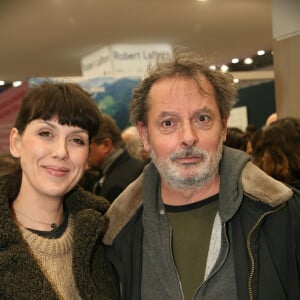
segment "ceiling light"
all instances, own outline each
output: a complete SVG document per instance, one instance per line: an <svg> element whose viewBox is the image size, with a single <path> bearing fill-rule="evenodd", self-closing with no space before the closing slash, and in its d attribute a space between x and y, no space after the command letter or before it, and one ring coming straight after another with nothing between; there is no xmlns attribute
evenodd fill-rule
<svg viewBox="0 0 300 300"><path fill-rule="evenodd" d="M230 68L226 65L222 65L220 68L221 71L223 72L227 72L229 69Z"/></svg>
<svg viewBox="0 0 300 300"><path fill-rule="evenodd" d="M22 81L14 81L12 84L13 87L17 87L21 85L22 85Z"/></svg>
<svg viewBox="0 0 300 300"><path fill-rule="evenodd" d="M234 78L233 81L234 83L238 83L239 81L239 79L238 78Z"/></svg>
<svg viewBox="0 0 300 300"><path fill-rule="evenodd" d="M259 50L258 52L257 50L257 55L260 56L264 55L265 53L265 51L263 50Z"/></svg>
<svg viewBox="0 0 300 300"><path fill-rule="evenodd" d="M0 81L0 86L1 86L5 85L5 81L1 80Z"/></svg>
<svg viewBox="0 0 300 300"><path fill-rule="evenodd" d="M207 2L209 0L196 0L199 2Z"/></svg>
<svg viewBox="0 0 300 300"><path fill-rule="evenodd" d="M252 64L253 62L252 58L248 58L250 57L246 58L245 57L244 62L246 64Z"/></svg>
<svg viewBox="0 0 300 300"><path fill-rule="evenodd" d="M209 68L211 70L216 70L217 69L215 65L210 65Z"/></svg>
<svg viewBox="0 0 300 300"><path fill-rule="evenodd" d="M239 63L239 59L237 58L233 58L231 62L234 64Z"/></svg>

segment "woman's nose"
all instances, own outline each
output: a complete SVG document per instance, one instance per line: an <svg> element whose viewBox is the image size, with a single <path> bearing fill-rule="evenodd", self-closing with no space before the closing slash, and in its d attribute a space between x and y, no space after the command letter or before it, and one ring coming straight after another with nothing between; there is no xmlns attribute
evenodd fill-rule
<svg viewBox="0 0 300 300"><path fill-rule="evenodd" d="M52 157L56 157L56 158L64 160L65 159L69 157L68 149L67 144L65 140L66 139L58 139L54 145L53 154L52 152Z"/></svg>

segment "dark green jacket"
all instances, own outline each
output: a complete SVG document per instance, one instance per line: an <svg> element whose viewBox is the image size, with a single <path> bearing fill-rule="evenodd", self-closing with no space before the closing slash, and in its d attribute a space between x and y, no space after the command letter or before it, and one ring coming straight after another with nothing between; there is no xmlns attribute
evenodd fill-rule
<svg viewBox="0 0 300 300"><path fill-rule="evenodd" d="M81 188L74 188L65 198L65 204L70 214L74 215L73 260L73 267L76 284L82 299L118 299L118 285L112 269L105 256L101 240L104 227L104 220L101 214L105 212L109 205L103 198L96 197L86 192ZM14 178L2 177L0 180L0 299L14 299L18 300L25 299L36 300L48 299L58 299L57 295L37 264L21 234L16 225L13 221L9 205L15 198L18 190Z"/></svg>

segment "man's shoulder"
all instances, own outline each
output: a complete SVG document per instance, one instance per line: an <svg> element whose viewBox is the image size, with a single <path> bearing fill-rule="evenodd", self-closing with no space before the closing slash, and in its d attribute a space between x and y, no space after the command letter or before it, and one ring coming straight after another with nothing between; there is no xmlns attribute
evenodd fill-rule
<svg viewBox="0 0 300 300"><path fill-rule="evenodd" d="M300 223L300 190L292 187L293 188L291 188L293 192L293 196L288 203L293 213L297 213L299 216L298 222L299 221Z"/></svg>
<svg viewBox="0 0 300 300"><path fill-rule="evenodd" d="M111 245L116 237L123 229L141 209L142 205L142 191L143 175L141 174L138 178L129 185L114 201L111 205L108 211L106 212L105 217L107 221L108 226L103 240L106 245Z"/></svg>
<svg viewBox="0 0 300 300"><path fill-rule="evenodd" d="M275 207L293 198L294 194L293 189L281 182L273 178L264 172L259 168L252 163L253 162L248 162L245 166L242 171L241 178L244 193L254 200L260 201L272 207Z"/></svg>

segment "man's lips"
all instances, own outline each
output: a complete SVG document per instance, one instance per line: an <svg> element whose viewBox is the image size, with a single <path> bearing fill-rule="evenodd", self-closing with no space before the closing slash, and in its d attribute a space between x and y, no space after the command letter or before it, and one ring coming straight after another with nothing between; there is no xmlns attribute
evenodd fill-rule
<svg viewBox="0 0 300 300"><path fill-rule="evenodd" d="M176 162L177 161L181 163L187 163L185 164L198 162L203 159L201 158L203 157L196 156L188 156L184 157L176 158Z"/></svg>

